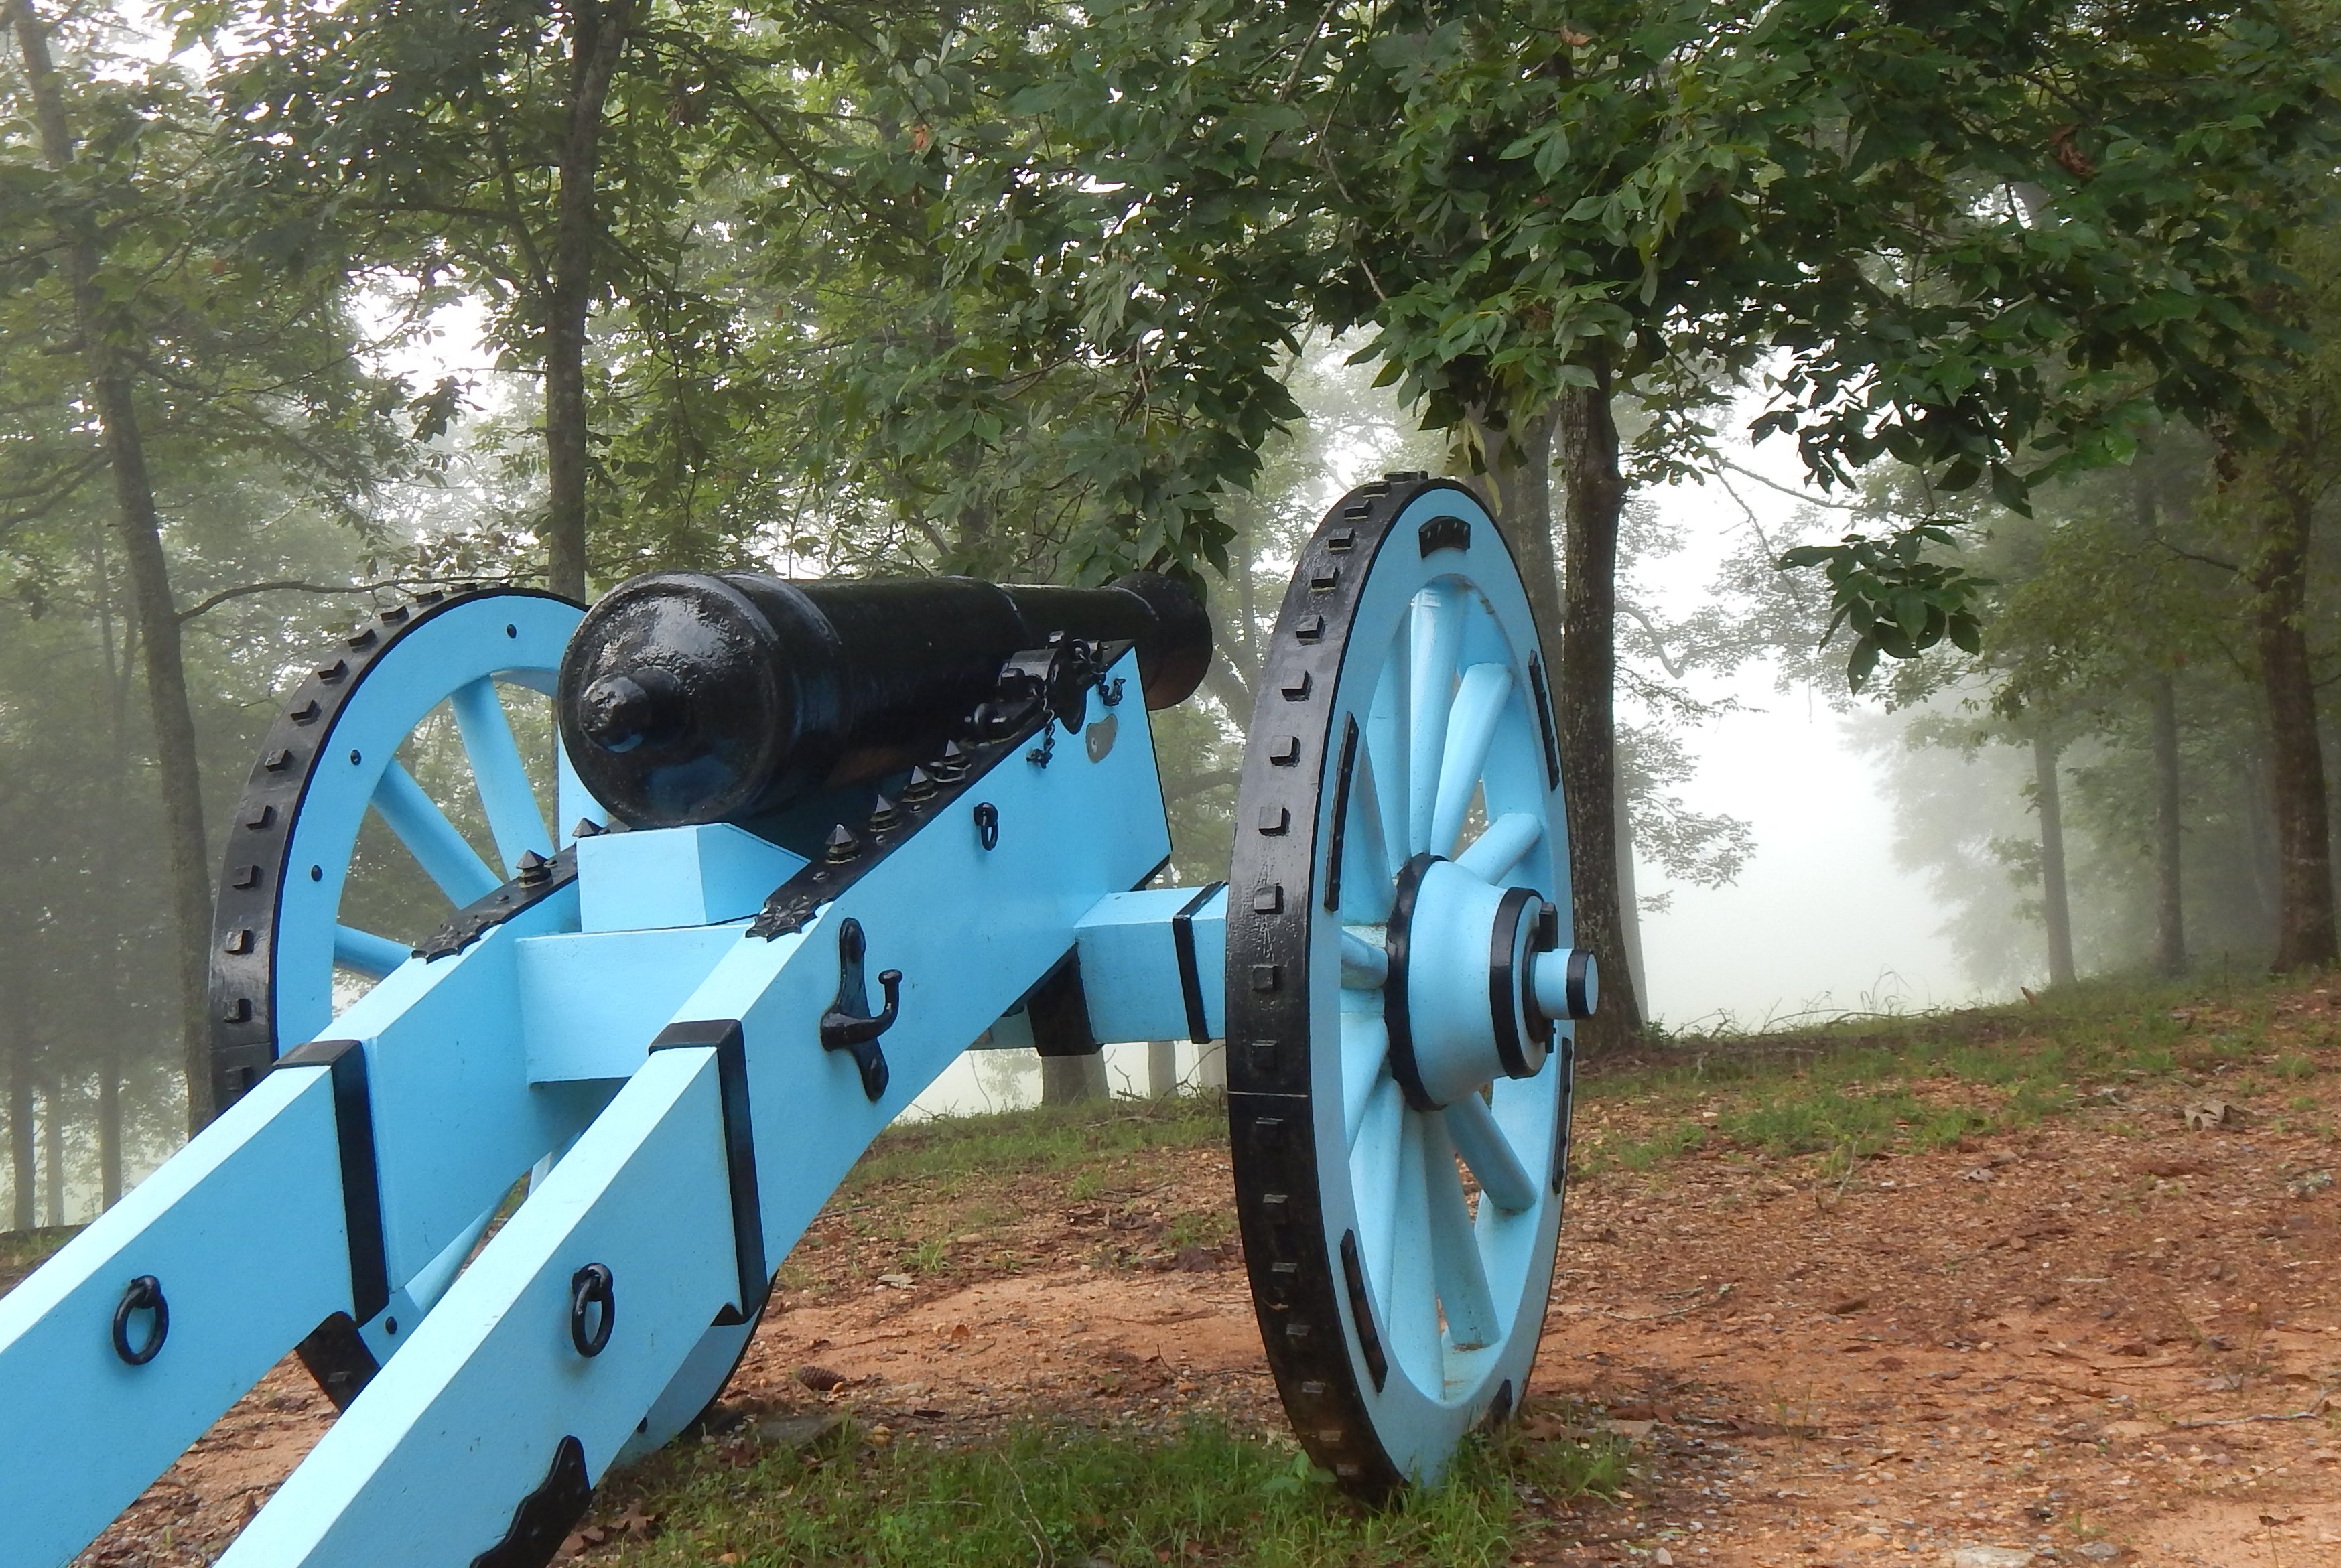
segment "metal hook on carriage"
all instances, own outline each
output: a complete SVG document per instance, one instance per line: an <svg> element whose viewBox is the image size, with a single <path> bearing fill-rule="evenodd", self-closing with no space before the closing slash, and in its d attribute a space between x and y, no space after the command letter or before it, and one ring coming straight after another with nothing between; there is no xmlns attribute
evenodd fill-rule
<svg viewBox="0 0 2341 1568"><path fill-rule="evenodd" d="M866 1097L874 1103L882 1097L891 1079L891 1070L877 1041L898 1019L902 973L896 969L882 970L878 978L885 1003L882 1010L872 1015L869 1006L864 969L867 938L859 920L849 918L842 922L839 936L841 978L837 1000L820 1020L819 1036L824 1050L846 1050L856 1061Z"/></svg>

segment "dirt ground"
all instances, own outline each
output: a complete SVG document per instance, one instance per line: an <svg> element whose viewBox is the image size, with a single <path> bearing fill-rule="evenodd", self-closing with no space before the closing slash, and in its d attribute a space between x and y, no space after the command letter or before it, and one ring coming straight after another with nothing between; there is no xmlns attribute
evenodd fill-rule
<svg viewBox="0 0 2341 1568"><path fill-rule="evenodd" d="M1604 1423L1637 1440L1647 1481L1619 1503L1548 1502L1517 1562L1868 1565L1907 1562L1996 1568L2023 1561L2292 1568L2341 1564L2341 1188L2335 1187L2341 1051L2311 1046L2317 1076L2238 1100L2225 1124L2188 1129L2181 1112L2203 1089L2117 1087L2027 1131L1935 1152L1881 1156L1834 1176L1816 1158L1772 1158L1721 1143L1639 1172L1605 1168L1575 1181L1538 1374L1522 1416L1532 1437L1562 1437ZM1223 1153L1180 1149L1129 1157L1085 1201L1069 1201L1064 1176L1001 1179L972 1226L968 1192L849 1188L801 1246L724 1405L738 1423L707 1441L744 1446L770 1416L842 1404L894 1433L970 1437L1031 1412L1152 1423L1211 1409L1240 1424L1281 1426L1226 1218L1233 1200ZM117 1565L206 1563L324 1427L326 1406L290 1365L277 1371L143 1499L84 1561ZM1650 1134L1659 1113L1630 1100L1595 1098L1580 1108L1579 1141ZM911 1237L961 1236L906 1265Z"/></svg>

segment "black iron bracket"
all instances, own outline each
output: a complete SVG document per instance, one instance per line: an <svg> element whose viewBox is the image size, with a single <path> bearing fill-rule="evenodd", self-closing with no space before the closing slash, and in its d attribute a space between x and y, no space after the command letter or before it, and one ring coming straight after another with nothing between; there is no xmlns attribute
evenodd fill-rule
<svg viewBox="0 0 2341 1568"><path fill-rule="evenodd" d="M839 934L841 979L836 1003L820 1020L819 1036L824 1050L849 1052L858 1067L866 1097L874 1103L883 1096L892 1075L878 1038L898 1020L902 971L893 969L882 971L878 978L885 1001L882 1010L874 1014L870 1011L865 974L866 937L860 921L848 917L842 923Z"/></svg>
<svg viewBox="0 0 2341 1568"><path fill-rule="evenodd" d="M1066 952L1017 1004L1028 1019L1036 1053L1043 1057L1094 1056L1103 1047L1091 1028L1085 990L1081 975L1077 948Z"/></svg>
<svg viewBox="0 0 2341 1568"><path fill-rule="evenodd" d="M1035 710L1042 711L1069 733L1078 734L1084 726L1090 690L1107 691L1104 674L1127 644L1112 643L1098 646L1058 632L1042 649L1020 651L1002 664L994 700L979 710L979 736L988 739L1027 723Z"/></svg>
<svg viewBox="0 0 2341 1568"><path fill-rule="evenodd" d="M772 1271L767 1263L742 1023L729 1020L681 1021L667 1026L652 1044L651 1050L712 1047L716 1052L739 1289L739 1305L722 1308L713 1320L718 1326L756 1320L770 1294Z"/></svg>
<svg viewBox="0 0 2341 1568"><path fill-rule="evenodd" d="M366 1059L362 1042L349 1039L316 1039L300 1045L275 1060L274 1070L322 1066L329 1069L350 1268L354 1322L365 1324L388 1305L391 1294Z"/></svg>
<svg viewBox="0 0 2341 1568"><path fill-rule="evenodd" d="M1223 882L1214 882L1200 889L1171 918L1171 931L1184 1009L1192 1044L1208 1045L1211 1039L1202 991L1198 951L1192 927L1192 916L1228 886Z"/></svg>
<svg viewBox="0 0 2341 1568"><path fill-rule="evenodd" d="M517 1504L504 1536L473 1558L470 1568L545 1568L557 1553L572 1528L583 1517L591 1503L593 1488L580 1440L573 1434L561 1437L543 1481Z"/></svg>

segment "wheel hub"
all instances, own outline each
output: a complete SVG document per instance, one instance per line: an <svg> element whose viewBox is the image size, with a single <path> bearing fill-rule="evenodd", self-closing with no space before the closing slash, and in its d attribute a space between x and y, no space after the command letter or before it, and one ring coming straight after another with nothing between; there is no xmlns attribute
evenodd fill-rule
<svg viewBox="0 0 2341 1568"><path fill-rule="evenodd" d="M1438 1109L1483 1088L1499 1077L1530 1079L1543 1069L1559 1019L1589 1016L1597 998L1592 956L1560 946L1559 909L1529 888L1494 886L1444 858L1422 853L1409 862L1399 877L1386 941L1388 973L1383 993L1393 1077L1417 1110Z"/></svg>

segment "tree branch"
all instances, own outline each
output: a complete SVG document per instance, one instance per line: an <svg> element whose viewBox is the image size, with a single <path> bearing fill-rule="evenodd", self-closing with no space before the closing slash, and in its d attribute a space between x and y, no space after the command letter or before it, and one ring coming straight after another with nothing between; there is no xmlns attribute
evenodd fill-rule
<svg viewBox="0 0 2341 1568"><path fill-rule="evenodd" d="M1719 467L1740 474L1778 492L1818 507L1848 512L1859 512L1864 509L1856 504L1827 501L1810 492L1787 485L1727 458L1718 458L1718 463Z"/></svg>
<svg viewBox="0 0 2341 1568"><path fill-rule="evenodd" d="M1680 661L1670 658L1667 652L1663 632L1642 611L1629 604L1619 602L1617 607L1618 612L1635 621L1650 639L1657 659L1670 679L1682 680L1689 667L1689 657L1688 650Z"/></svg>
<svg viewBox="0 0 2341 1568"><path fill-rule="evenodd" d="M289 591L327 595L371 593L388 590L457 591L487 583L508 583L517 580L515 574L498 578L468 577L454 582L430 578L395 577L370 582L345 584L316 583L297 580L273 580L241 585L211 594L176 615L183 624L234 600L266 592Z"/></svg>

